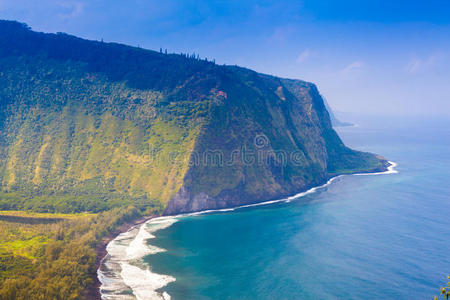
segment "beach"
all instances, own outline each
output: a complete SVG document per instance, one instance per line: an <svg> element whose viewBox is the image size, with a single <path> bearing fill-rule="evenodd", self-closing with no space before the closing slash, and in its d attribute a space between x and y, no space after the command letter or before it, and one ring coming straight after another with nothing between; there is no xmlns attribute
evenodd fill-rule
<svg viewBox="0 0 450 300"><path fill-rule="evenodd" d="M107 254L107 250L106 249L108 244L121 233L129 231L130 229L146 222L156 216L147 216L138 219L132 222L125 223L120 226L115 230L107 235L102 240L97 246L95 251L96 255L95 270L98 270L100 266L102 261ZM86 289L85 294L85 299L92 300L101 300L100 288L101 284L98 278L97 272L92 276L93 284Z"/></svg>

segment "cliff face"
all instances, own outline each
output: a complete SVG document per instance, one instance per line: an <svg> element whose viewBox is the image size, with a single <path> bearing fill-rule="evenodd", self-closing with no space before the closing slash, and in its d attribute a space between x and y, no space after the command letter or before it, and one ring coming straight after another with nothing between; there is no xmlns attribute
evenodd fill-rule
<svg viewBox="0 0 450 300"><path fill-rule="evenodd" d="M345 147L333 129L323 101L314 85L302 81L277 78L236 67L218 66L210 62L173 54L169 55L117 44L88 41L64 34L46 34L33 32L24 25L14 22L0 21L0 190L0 208L27 208L45 211L84 211L97 211L130 203L141 206L154 206L168 214L234 206L277 198L295 193L317 184L336 174L383 169L384 163L371 154L354 151ZM14 206L7 199L17 197Z"/></svg>
<svg viewBox="0 0 450 300"><path fill-rule="evenodd" d="M168 204L165 214L231 207L290 196L313 186L321 184L333 175L356 172L365 172L384 169L384 163L372 154L355 151L346 147L333 129L322 99L315 85L299 80L282 79L239 68L232 68L233 77L239 78L239 92L233 94L233 87L224 87L228 96L212 113L212 118L204 127L197 139L191 165L186 174L182 187Z"/></svg>

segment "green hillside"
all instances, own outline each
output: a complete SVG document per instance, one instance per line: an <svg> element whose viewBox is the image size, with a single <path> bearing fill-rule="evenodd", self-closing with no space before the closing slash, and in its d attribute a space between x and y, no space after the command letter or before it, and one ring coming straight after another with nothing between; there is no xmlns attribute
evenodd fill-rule
<svg viewBox="0 0 450 300"><path fill-rule="evenodd" d="M273 199L293 194L320 183L337 174L385 169L385 162L371 154L354 151L346 147L332 128L328 114L315 85L306 82L263 75L244 68L224 66L184 55L166 54L118 44L83 40L66 34L48 34L33 32L25 24L0 20L0 209L25 209L43 212L98 212L114 207L132 204L142 208L150 207L170 213L225 207ZM245 150L263 156L263 162L247 163L240 154Z"/></svg>

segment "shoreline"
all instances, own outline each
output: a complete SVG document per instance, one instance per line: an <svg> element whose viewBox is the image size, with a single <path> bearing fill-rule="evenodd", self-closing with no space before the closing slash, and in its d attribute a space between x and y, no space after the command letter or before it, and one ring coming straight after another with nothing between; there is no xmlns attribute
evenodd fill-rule
<svg viewBox="0 0 450 300"><path fill-rule="evenodd" d="M96 257L94 281L89 288L85 289L85 299L92 300L102 300L100 290L101 284L99 280L97 271L107 254L107 245L120 234L128 231L137 226L145 223L153 219L162 218L176 218L199 215L217 212L224 212L233 211L238 209L266 205L282 202L289 202L293 200L315 192L317 190L326 187L339 177L351 175L361 176L364 175L378 175L399 173L394 168L398 165L394 162L385 160L385 171L376 170L364 172L358 172L345 174L341 174L328 178L324 184L309 188L306 190L297 194L279 199L260 202L228 208L204 210L196 212L177 214L179 215L156 215L139 218L133 222L123 224L112 232L106 235L95 249Z"/></svg>
<svg viewBox="0 0 450 300"><path fill-rule="evenodd" d="M159 217L157 214L152 216L147 216L137 219L132 222L128 222L123 224L118 227L113 231L107 234L95 248L96 259L95 264L95 272L92 276L93 282L90 286L85 289L84 294L84 299L89 300L102 300L100 291L101 283L99 280L97 272L102 262L108 253L106 248L109 243L113 240L120 234L128 231L134 227L142 224L154 218Z"/></svg>
<svg viewBox="0 0 450 300"><path fill-rule="evenodd" d="M222 212L233 211L237 209L252 207L256 206L267 205L284 201L289 202L295 199L314 192L318 189L322 188L328 185L338 178L344 176L349 176L353 175L358 176L364 176L379 175L399 173L394 169L397 165L395 162L384 160L384 170L375 169L368 171L357 172L334 175L335 176L328 177L324 183L318 185L306 187L304 191L292 195L281 196L281 198L274 199L251 203L227 208L207 209L202 211L181 213L176 215L162 215L159 217L171 217L175 218L180 217L193 216L210 213L217 212Z"/></svg>

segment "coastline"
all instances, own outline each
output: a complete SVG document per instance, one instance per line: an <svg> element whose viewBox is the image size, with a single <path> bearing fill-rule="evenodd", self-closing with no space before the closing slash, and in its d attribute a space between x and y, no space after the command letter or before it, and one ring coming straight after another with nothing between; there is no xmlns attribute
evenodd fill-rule
<svg viewBox="0 0 450 300"><path fill-rule="evenodd" d="M186 213L176 215L160 216L156 215L152 216L143 217L133 222L123 224L105 237L96 248L96 261L95 268L96 272L93 276L94 283L85 291L85 299L94 300L102 300L100 290L101 285L97 271L100 267L107 254L107 245L122 233L128 232L128 231L153 219L166 218L177 218L189 216L193 216L217 212L223 212L232 211L243 208L267 205L280 202L289 202L293 200L315 192L319 189L326 187L339 177L350 175L355 175L359 176L366 175L378 175L399 173L394 169L397 165L395 162L384 160L384 170L375 170L364 172L358 172L345 174L341 174L330 177L324 184L309 188L304 191L288 197L280 198L282 199L271 200L234 207L229 208L206 210L196 212Z"/></svg>
<svg viewBox="0 0 450 300"><path fill-rule="evenodd" d="M96 256L95 268L95 272L92 276L93 282L90 286L85 289L84 295L84 299L89 300L101 300L100 288L101 284L99 280L97 272L103 260L107 254L107 245L113 240L121 233L126 232L130 230L134 227L142 224L154 218L159 217L156 215L148 216L142 217L132 222L128 222L123 224L118 227L113 231L107 234L97 246L95 250Z"/></svg>
<svg viewBox="0 0 450 300"><path fill-rule="evenodd" d="M352 175L359 176L364 176L379 175L399 173L395 169L397 163L383 159L383 165L384 169L379 170L379 168L367 171L339 174L328 177L324 183L314 186L306 187L304 191L298 193L285 196L281 196L281 198L274 199L258 202L242 205L232 207L215 209L209 209L195 212L191 212L183 213L175 215L163 215L160 217L170 217L175 218L179 217L192 216L216 212L225 212L243 208L265 205L281 202L289 202L295 199L314 192L318 189L320 189L328 185L338 178L344 176L348 176Z"/></svg>

